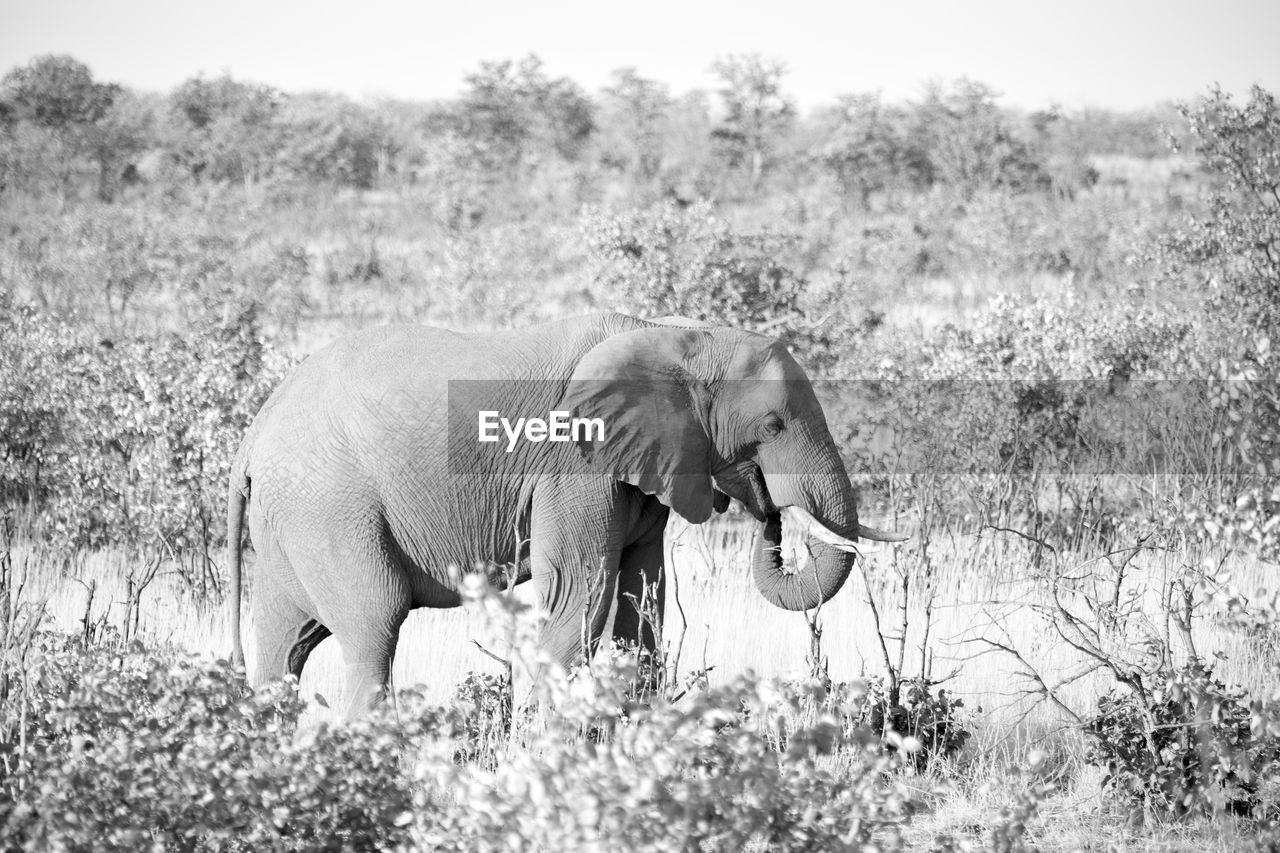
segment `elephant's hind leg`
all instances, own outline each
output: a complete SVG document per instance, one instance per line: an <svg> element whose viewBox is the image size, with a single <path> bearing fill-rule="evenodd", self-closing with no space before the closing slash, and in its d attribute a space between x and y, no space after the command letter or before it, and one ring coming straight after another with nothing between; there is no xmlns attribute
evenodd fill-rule
<svg viewBox="0 0 1280 853"><path fill-rule="evenodd" d="M369 556L359 561L363 568L352 576L362 579L342 593L338 603L321 615L341 647L345 672L345 714L348 719L360 717L383 700L390 685L391 669L400 629L411 608L411 595L407 578L400 569L384 558ZM337 596L331 596L325 600L333 602Z"/></svg>
<svg viewBox="0 0 1280 853"><path fill-rule="evenodd" d="M291 674L300 679L303 667L310 654L330 632L317 618L297 578L293 567L272 531L258 523L252 533L260 555L250 596L253 605L252 622L256 647L251 682L255 687Z"/></svg>
<svg viewBox="0 0 1280 853"><path fill-rule="evenodd" d="M330 632L341 650L344 674L342 699L332 706L342 709L348 719L362 716L384 698L400 627L412 606L411 591L407 573L397 561L380 525L363 518L354 521L341 517L314 519L306 537L294 528L282 543L294 572L298 588L295 601L306 602L312 613L294 628L291 663L300 660Z"/></svg>
<svg viewBox="0 0 1280 853"><path fill-rule="evenodd" d="M308 619L300 629L297 641L290 648L288 656L288 671L301 680L302 671L306 661L314 650L323 640L331 635L331 631L324 625L313 619Z"/></svg>
<svg viewBox="0 0 1280 853"><path fill-rule="evenodd" d="M258 597L253 620L257 645L252 683L255 687L290 674L301 678L303 666L311 652L329 634L329 630L287 598L275 590L262 589Z"/></svg>
<svg viewBox="0 0 1280 853"><path fill-rule="evenodd" d="M367 612L367 622L353 626L348 630L338 626L335 635L342 647L346 676L346 701L345 716L349 719L358 718L383 701L390 687L391 669L400 627L410 610L407 594L402 602L389 603L385 609Z"/></svg>

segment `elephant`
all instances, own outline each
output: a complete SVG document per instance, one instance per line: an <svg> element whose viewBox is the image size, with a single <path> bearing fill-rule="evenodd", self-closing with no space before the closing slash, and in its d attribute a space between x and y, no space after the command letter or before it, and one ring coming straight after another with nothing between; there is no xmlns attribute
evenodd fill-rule
<svg viewBox="0 0 1280 853"><path fill-rule="evenodd" d="M358 717L384 699L400 626L411 609L461 605L456 566L515 564L518 581L532 580L545 618L540 635L541 646L567 668L595 651L616 599L613 636L652 651L660 640L631 603L652 583L660 609L664 576L663 534L671 511L698 525L737 499L760 526L751 558L753 580L765 599L786 610L808 610L833 597L851 573L858 539L894 541L904 538L859 524L856 495L809 379L782 342L760 334L677 319L643 320L617 313L553 321L522 330L465 334L417 325L384 326L350 334L302 361L267 400L245 433L230 470L228 528L233 659L243 664L240 622L244 522L257 555L254 580L255 685L301 671L313 648L332 633L342 649L346 716ZM573 423L607 428L546 440L547 427L510 431L481 442L487 420L492 437L502 413L573 413ZM810 522L809 565L799 572L783 569L781 509L788 507Z"/></svg>

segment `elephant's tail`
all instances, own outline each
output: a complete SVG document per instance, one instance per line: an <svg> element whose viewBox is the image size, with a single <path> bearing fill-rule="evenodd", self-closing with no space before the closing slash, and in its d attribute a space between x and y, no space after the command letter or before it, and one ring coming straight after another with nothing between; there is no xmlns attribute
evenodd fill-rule
<svg viewBox="0 0 1280 853"><path fill-rule="evenodd" d="M242 555L241 550L245 506L249 495L251 484L247 469L246 455L243 449L237 455L231 469L228 490L227 540L229 575L229 585L228 596L230 608L230 628L232 640L231 660L234 664L244 666L244 656L241 635L242 579Z"/></svg>

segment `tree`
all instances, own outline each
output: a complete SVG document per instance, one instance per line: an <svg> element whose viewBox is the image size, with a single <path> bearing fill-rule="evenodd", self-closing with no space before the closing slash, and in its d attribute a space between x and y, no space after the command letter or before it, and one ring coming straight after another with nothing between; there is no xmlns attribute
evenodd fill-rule
<svg viewBox="0 0 1280 853"><path fill-rule="evenodd" d="M2 194L15 183L15 179L20 177L19 162L17 155L17 136L18 122L15 107L0 90L0 194Z"/></svg>
<svg viewBox="0 0 1280 853"><path fill-rule="evenodd" d="M905 183L919 186L928 183L928 164L924 152L913 142L905 127L905 115L902 110L885 105L878 94L848 94L840 97L837 105L820 118L825 142L819 143L817 155L823 166L832 173L846 199L855 199L863 209L869 209L871 195L888 189L896 184Z"/></svg>
<svg viewBox="0 0 1280 853"><path fill-rule="evenodd" d="M118 85L97 83L86 65L69 56L47 54L9 72L0 83L11 129L6 147L7 172L17 175L47 174L52 177L60 195L65 197L78 164L93 148L91 131L108 113L122 89Z"/></svg>
<svg viewBox="0 0 1280 853"><path fill-rule="evenodd" d="M390 99L380 99L371 106L380 128L377 153L377 174L380 179L395 175L412 180L422 167L425 159L426 139L431 135L429 126L434 115L440 111L438 105Z"/></svg>
<svg viewBox="0 0 1280 853"><path fill-rule="evenodd" d="M327 182L365 189L372 188L378 175L386 134L379 117L370 110L343 97L321 94L292 96L283 103L280 118L283 141L279 155L282 166L290 173L304 180Z"/></svg>
<svg viewBox="0 0 1280 853"><path fill-rule="evenodd" d="M516 65L509 61L483 62L479 71L465 77L468 87L455 113L455 124L460 135L470 142L477 157L490 168L510 173L529 162L552 155L571 162L579 158L595 128L592 104L579 87L567 78L550 79L543 70L541 60L531 53Z"/></svg>
<svg viewBox="0 0 1280 853"><path fill-rule="evenodd" d="M933 180L957 188L966 199L980 189L998 187L1019 191L1048 189L1050 183L1047 173L1031 154L1026 144L1015 136L1006 117L996 103L997 92L984 84L962 78L954 83L950 90L936 84L929 88L923 102L916 107L916 132L926 145Z"/></svg>
<svg viewBox="0 0 1280 853"><path fill-rule="evenodd" d="M139 155L154 144L157 106L152 100L129 91L123 91L116 98L101 119L87 131L87 140L90 153L98 168L98 199L105 202L112 202L127 171Z"/></svg>
<svg viewBox="0 0 1280 853"><path fill-rule="evenodd" d="M217 181L241 181L247 189L267 175L279 147L278 129L275 118L280 101L280 95L271 87L241 82L224 75L214 81L196 77L181 84L170 97L169 115L172 134L171 153L195 178Z"/></svg>
<svg viewBox="0 0 1280 853"><path fill-rule="evenodd" d="M1196 103L1179 108L1190 126L1189 144L1213 183L1206 203L1186 228L1164 234L1155 256L1175 278L1181 278L1200 303L1197 318L1209 347L1204 364L1210 401L1222 418L1211 439L1226 453L1218 490L1197 513L1206 533L1229 544L1252 544L1270 561L1280 557L1280 333L1280 108L1273 94L1255 85L1242 106L1217 87Z"/></svg>
<svg viewBox="0 0 1280 853"><path fill-rule="evenodd" d="M634 68L623 68L612 71L612 84L604 89L603 122L606 137L604 159L632 176L635 182L646 184L657 178L662 165L664 140L671 101L668 89L665 85L638 75Z"/></svg>
<svg viewBox="0 0 1280 853"><path fill-rule="evenodd" d="M789 130L795 114L794 104L782 91L781 82L786 70L782 61L766 59L757 54L729 55L716 61L711 68L724 84L719 91L726 113L721 125L712 134L724 145L731 168L747 168L752 193L758 191L768 157L782 134Z"/></svg>
<svg viewBox="0 0 1280 853"><path fill-rule="evenodd" d="M50 55L37 58L31 64L11 70L1 82L8 93L7 99L18 119L58 132L68 132L98 121L103 117L120 91L119 85L95 83L88 67L68 55Z"/></svg>

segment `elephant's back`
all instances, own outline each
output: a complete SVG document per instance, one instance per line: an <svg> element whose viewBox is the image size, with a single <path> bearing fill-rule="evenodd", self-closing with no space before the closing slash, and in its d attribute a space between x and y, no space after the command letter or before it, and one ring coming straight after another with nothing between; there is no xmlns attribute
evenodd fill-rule
<svg viewBox="0 0 1280 853"><path fill-rule="evenodd" d="M460 332L429 326L404 324L376 327L348 334L314 356L315 367L331 374L351 373L367 378L377 378L406 371L424 373L443 379L565 379L586 351L615 333L642 325L646 322L622 314L599 314L548 322L521 329L474 332Z"/></svg>
<svg viewBox="0 0 1280 853"><path fill-rule="evenodd" d="M419 325L402 324L376 327L348 334L303 361L272 394L251 427L252 445L267 445L277 457L285 447L301 471L306 471L304 457L323 457L326 465L337 461L378 467L393 457L404 464L438 464L448 430L449 382L461 380L476 382L483 398L499 387L514 411L518 406L554 401L556 383L565 383L583 354L609 336L645 323L621 314L604 314L552 322L519 330L466 333ZM254 449L252 456L262 457L259 447Z"/></svg>

